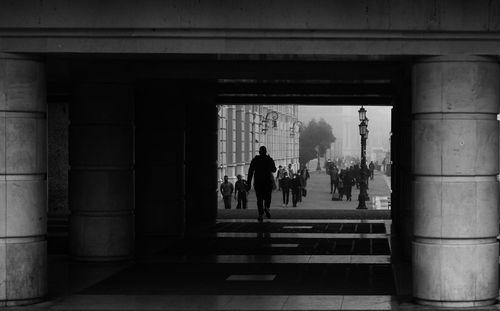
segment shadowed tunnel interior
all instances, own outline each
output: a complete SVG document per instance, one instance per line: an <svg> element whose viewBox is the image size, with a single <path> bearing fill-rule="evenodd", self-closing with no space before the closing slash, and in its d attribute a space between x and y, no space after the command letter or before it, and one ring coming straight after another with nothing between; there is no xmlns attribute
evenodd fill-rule
<svg viewBox="0 0 500 311"><path fill-rule="evenodd" d="M408 88L408 64L403 62L369 61L301 61L171 60L117 59L109 60L53 57L49 61L60 65L49 74L48 92L49 106L69 102L70 110L74 85L99 80L127 85L133 93L135 199L135 253L133 261L123 270L77 293L98 295L113 294L187 294L348 295L391 295L396 293L390 260L407 256L395 241L390 249L386 222L392 217L392 230L396 230L404 214L397 209L402 189L393 188L393 210L384 214L383 219L364 222L354 219L345 223L345 215L321 214L295 215L294 225L312 227L304 230L295 228L289 229L278 219L261 225L236 219L217 218L217 199L213 191L216 180L216 104L274 104L378 106L393 106L394 142L401 128L399 115L408 114L407 104L403 104ZM49 213L48 242L49 255L67 254L70 247L67 219L64 213ZM393 153L393 178L408 178L398 166L398 157L404 156L405 148ZM236 275L268 275L272 282L266 279L242 282L229 279ZM303 222L304 218L318 218L320 223Z"/></svg>

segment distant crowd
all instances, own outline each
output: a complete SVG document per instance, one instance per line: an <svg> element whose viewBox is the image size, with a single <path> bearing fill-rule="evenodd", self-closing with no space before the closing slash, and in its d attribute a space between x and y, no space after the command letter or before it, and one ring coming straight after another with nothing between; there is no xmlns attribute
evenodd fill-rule
<svg viewBox="0 0 500 311"><path fill-rule="evenodd" d="M258 212L258 220L261 222L264 214L271 219L270 209L271 195L273 191L278 191L282 193L282 207L286 208L290 206L290 193L291 195L291 207L296 207L307 195L307 182L310 176L307 166L303 166L296 171L291 162L288 166L279 166L276 168L274 161L267 153L265 146L261 146L259 150L259 155L253 158L248 171L248 181L244 179L242 175L237 175L237 180L234 185L229 181L228 176L224 176L224 180L219 189L224 202L225 209L231 209L233 197L237 202L236 209L247 209L248 193L252 187L252 179L254 179L254 188L256 192ZM345 196L345 201L352 201L352 187L355 186L359 189L361 183L368 185L368 180L374 180L374 172L376 165L372 162L365 168L366 172L362 172L362 167L356 159L347 159L341 158L334 161L329 160L325 162L325 171L330 177L330 192L334 201L342 201ZM363 176L367 177L363 181Z"/></svg>
<svg viewBox="0 0 500 311"><path fill-rule="evenodd" d="M326 172L330 177L330 192L332 195L332 200L337 201L342 201L345 196L346 201L352 201L352 187L355 186L358 190L362 181L362 168L360 164L356 163L350 166L346 166L340 169L337 164L329 159L325 164ZM372 181L374 178L375 165L372 160L366 168L366 176ZM366 183L368 188L368 180L367 178Z"/></svg>
<svg viewBox="0 0 500 311"><path fill-rule="evenodd" d="M296 172L295 171L291 163L286 167L279 165L276 176L276 181L278 185L278 191L282 192L282 207L288 207L289 203L289 198L291 192L292 195L292 207L296 207L299 202L302 202L303 197L307 196L307 181L310 177L308 169L304 167L300 169Z"/></svg>
<svg viewBox="0 0 500 311"><path fill-rule="evenodd" d="M304 167L304 168L297 170L295 169L291 163L287 166L279 165L276 174L271 176L273 190L282 192L282 207L288 207L290 203L290 193L291 195L291 206L296 207L299 202L302 202L303 198L307 195L307 181L310 177L308 169ZM244 179L242 175L238 173L237 180L234 185L229 180L228 175L224 176L224 180L221 184L219 190L224 202L225 209L231 209L233 197L237 202L236 209L247 209L248 193L250 187L248 181Z"/></svg>

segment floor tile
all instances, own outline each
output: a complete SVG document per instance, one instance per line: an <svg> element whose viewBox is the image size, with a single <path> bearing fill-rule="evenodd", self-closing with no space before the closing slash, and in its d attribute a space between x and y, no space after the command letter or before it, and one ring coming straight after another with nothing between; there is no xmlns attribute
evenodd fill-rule
<svg viewBox="0 0 500 311"><path fill-rule="evenodd" d="M233 297L229 295L209 295L205 296L197 297L193 297L190 299L195 299L198 301L197 306L199 310L217 310L225 308L226 305L231 301Z"/></svg>
<svg viewBox="0 0 500 311"><path fill-rule="evenodd" d="M278 219L274 218L268 222L279 223L383 223L387 221L391 221L392 220L376 219L337 219L331 220L333 219ZM239 223L256 223L259 221L256 219L219 219L216 223L224 223L228 222Z"/></svg>
<svg viewBox="0 0 500 311"><path fill-rule="evenodd" d="M386 234L368 233L364 234L354 233L260 233L262 234L256 233L234 232L219 232L215 234L217 238L257 238L261 237L270 238L309 238L336 239L357 239L361 238L372 239L381 238L385 238L388 236Z"/></svg>
<svg viewBox="0 0 500 311"><path fill-rule="evenodd" d="M168 306L171 300L171 296L159 296L155 299L146 295L142 296L122 295L73 295L53 305L50 309L59 310L75 309L86 310L97 310L101 309L114 310L130 310L138 308L140 303L142 308L147 308L145 307L153 308L154 305L161 305ZM192 309L196 308L193 304Z"/></svg>
<svg viewBox="0 0 500 311"><path fill-rule="evenodd" d="M253 220L221 220L213 232L220 232L215 236L190 236L181 241L169 240L155 246L152 252L147 253L130 267L73 295L47 304L43 309L118 310L297 310L386 310L397 305L390 296L375 295L396 295L393 272L391 267L387 238L391 222L386 220L332 219L270 219L262 227Z"/></svg>
<svg viewBox="0 0 500 311"><path fill-rule="evenodd" d="M226 277L226 281L272 281L276 278L276 274L249 274L245 275L230 275L227 279Z"/></svg>
<svg viewBox="0 0 500 311"><path fill-rule="evenodd" d="M349 295L345 296L337 295L293 295L289 296L283 295L74 295L61 300L53 302L52 307L43 309L58 310L67 310L71 309L86 310L283 310L393 310L397 309L408 310L425 310L425 307L416 305L409 302L398 304L394 296L377 296ZM485 308L477 308L486 310L499 309L499 304Z"/></svg>
<svg viewBox="0 0 500 311"><path fill-rule="evenodd" d="M283 307L288 297L289 296L275 296L257 295L243 296L239 295L237 296L233 296L232 299L224 306L220 308L223 310L282 310Z"/></svg>
<svg viewBox="0 0 500 311"><path fill-rule="evenodd" d="M267 247L276 248L294 248L299 247L300 244L281 244L276 243L272 244L266 245Z"/></svg>
<svg viewBox="0 0 500 311"><path fill-rule="evenodd" d="M217 309L222 308L229 303L233 296L203 295L74 295L59 302L55 302L50 309L55 310L66 310L70 309L89 310L184 310L188 310Z"/></svg>
<svg viewBox="0 0 500 311"><path fill-rule="evenodd" d="M312 296L289 296L283 308L287 310L340 310L342 304L343 296L329 296L316 295Z"/></svg>
<svg viewBox="0 0 500 311"><path fill-rule="evenodd" d="M356 264L389 264L391 261L390 256L382 255L299 255L222 255L196 256L170 256L160 260L155 261L151 260L144 262L184 263L265 263L292 263L331 264L338 263L347 264L351 263Z"/></svg>
<svg viewBox="0 0 500 311"><path fill-rule="evenodd" d="M396 304L392 296L363 296L344 296L341 309L344 310L391 310Z"/></svg>
<svg viewBox="0 0 500 311"><path fill-rule="evenodd" d="M217 262L220 263L307 263L311 257L308 255L296 255L298 256L292 255L222 255L217 257Z"/></svg>
<svg viewBox="0 0 500 311"><path fill-rule="evenodd" d="M349 255L336 255L332 256L328 255L312 255L310 259L309 263L313 264L347 264L351 262L351 256Z"/></svg>
<svg viewBox="0 0 500 311"><path fill-rule="evenodd" d="M184 263L266 263L294 263L298 264L302 263L321 264L333 264L337 263L348 264L389 264L391 261L390 256L384 255L222 255L196 256L170 256L155 262ZM151 263L156 261L146 261Z"/></svg>
<svg viewBox="0 0 500 311"><path fill-rule="evenodd" d="M351 258L351 263L366 264L386 264L391 262L391 256L383 255L352 255Z"/></svg>

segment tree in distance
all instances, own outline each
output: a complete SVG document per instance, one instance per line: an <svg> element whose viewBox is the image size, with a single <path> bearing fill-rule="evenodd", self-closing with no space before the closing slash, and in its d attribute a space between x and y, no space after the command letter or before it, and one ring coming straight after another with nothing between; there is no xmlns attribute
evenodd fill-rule
<svg viewBox="0 0 500 311"><path fill-rule="evenodd" d="M313 119L302 129L299 140L299 161L301 165L306 165L311 160L325 155L326 151L336 139L332 132L332 127L322 118L319 121Z"/></svg>

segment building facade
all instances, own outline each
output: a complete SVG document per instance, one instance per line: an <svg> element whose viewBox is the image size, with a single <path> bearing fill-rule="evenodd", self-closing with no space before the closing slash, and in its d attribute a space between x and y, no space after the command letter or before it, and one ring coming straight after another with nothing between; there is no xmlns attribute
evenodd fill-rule
<svg viewBox="0 0 500 311"><path fill-rule="evenodd" d="M275 160L276 166L286 166L291 163L294 168L298 168L299 154L299 143L300 127L298 122L298 105L219 105L218 110L219 125L218 144L218 176L219 184L226 174L232 182L236 181L236 176L240 173L243 177L247 175L250 163L253 158L258 152L260 146L266 146L269 155ZM272 119L274 114L276 120Z"/></svg>

